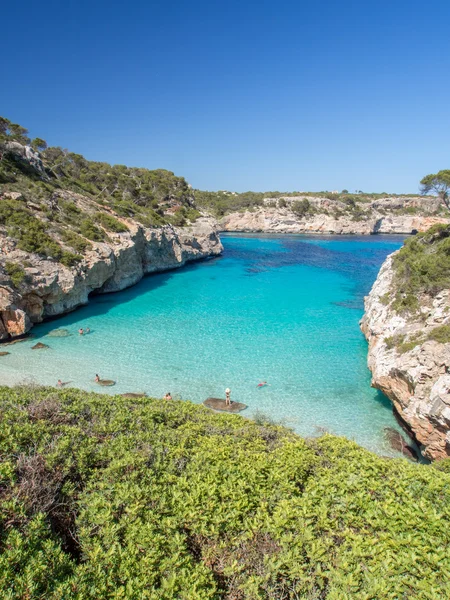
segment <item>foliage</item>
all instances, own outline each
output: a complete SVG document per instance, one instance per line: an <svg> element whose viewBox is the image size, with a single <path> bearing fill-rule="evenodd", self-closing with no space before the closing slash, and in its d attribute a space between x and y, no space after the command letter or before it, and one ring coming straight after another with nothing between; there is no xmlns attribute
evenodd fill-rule
<svg viewBox="0 0 450 600"><path fill-rule="evenodd" d="M95 217L100 225L109 231L117 233L122 233L128 231L128 227L110 214L102 212L96 212Z"/></svg>
<svg viewBox="0 0 450 600"><path fill-rule="evenodd" d="M446 225L435 225L426 232L417 235L407 240L402 248L393 258L394 276L394 289L395 299L392 307L398 312L413 312L418 310L419 306L418 295L422 293L434 296L442 290L450 288L450 227Z"/></svg>
<svg viewBox="0 0 450 600"><path fill-rule="evenodd" d="M308 199L303 199L298 201L294 201L291 206L291 209L297 216L302 217L306 216L311 210L311 205Z"/></svg>
<svg viewBox="0 0 450 600"><path fill-rule="evenodd" d="M13 123L9 120L5 118L0 116L0 142L7 140L16 141L23 144L30 144L30 139L28 136L28 130L18 124Z"/></svg>
<svg viewBox="0 0 450 600"><path fill-rule="evenodd" d="M234 415L218 415L188 402L112 397L73 390L55 391L48 388L0 388L0 481L0 589L7 600L119 598L161 600L325 598L329 600L412 598L426 600L449 597L450 529L444 526L450 515L450 474L400 459L383 459L344 439L328 436L308 441L279 426L255 423Z"/></svg>
<svg viewBox="0 0 450 600"><path fill-rule="evenodd" d="M91 240L96 242L100 242L105 241L107 237L104 231L96 226L93 221L89 218L84 218L81 222L79 228L79 233L83 236Z"/></svg>
<svg viewBox="0 0 450 600"><path fill-rule="evenodd" d="M24 193L30 202L38 200L49 207L45 214L50 221L55 221L93 241L105 241L107 237L97 224L109 231L117 233L127 232L128 228L115 217L114 213L120 216L133 218L144 225L158 227L175 221L180 225L195 221L200 214L195 206L193 192L184 178L175 176L173 172L162 169L150 170L87 160L82 156L59 147L47 147L45 140L36 137L31 143L26 130L4 118L0 118L0 142L15 140L23 144L30 144L40 152L47 176L41 176L28 169L8 155L0 156L0 193L4 190ZM66 191L82 194L84 205L82 212L73 201L63 199ZM180 206L180 214L174 218L166 216L166 211L175 205ZM47 227L47 233L52 237L57 230ZM85 220L81 225L81 211Z"/></svg>
<svg viewBox="0 0 450 600"><path fill-rule="evenodd" d="M41 138L35 138L31 141L31 145L35 150L40 151L44 151L48 146L46 141Z"/></svg>
<svg viewBox="0 0 450 600"><path fill-rule="evenodd" d="M15 287L19 287L25 280L26 274L22 266L19 263L7 262L5 264L5 270L11 279L12 282Z"/></svg>
<svg viewBox="0 0 450 600"><path fill-rule="evenodd" d="M450 170L442 170L435 174L430 174L424 177L421 181L421 193L427 194L432 191L436 193L446 207L450 210L450 199L449 195L450 185Z"/></svg>
<svg viewBox="0 0 450 600"><path fill-rule="evenodd" d="M446 343L450 343L450 325L441 325L434 328L428 335L428 339L444 344Z"/></svg>
<svg viewBox="0 0 450 600"><path fill-rule="evenodd" d="M60 233L62 239L65 243L73 248L77 253L84 254L88 250L92 249L92 244L90 243L80 235L68 229L63 229Z"/></svg>

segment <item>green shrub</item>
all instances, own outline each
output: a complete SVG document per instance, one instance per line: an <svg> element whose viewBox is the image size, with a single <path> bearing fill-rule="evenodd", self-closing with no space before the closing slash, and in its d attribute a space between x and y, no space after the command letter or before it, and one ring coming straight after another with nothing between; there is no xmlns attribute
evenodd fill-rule
<svg viewBox="0 0 450 600"><path fill-rule="evenodd" d="M442 325L434 328L428 335L428 340L433 340L443 344L450 343L450 325Z"/></svg>
<svg viewBox="0 0 450 600"><path fill-rule="evenodd" d="M79 233L83 236L93 241L99 242L106 241L107 237L106 233L102 229L98 228L90 218L86 218L81 221L79 228Z"/></svg>
<svg viewBox="0 0 450 600"><path fill-rule="evenodd" d="M91 249L92 245L81 236L74 232L69 229L60 230L60 234L64 242L73 248L77 253L84 254L86 251Z"/></svg>
<svg viewBox="0 0 450 600"><path fill-rule="evenodd" d="M404 341L405 337L405 335L401 334L394 334L396 335L385 337L384 341L388 349L392 349L395 348Z"/></svg>
<svg viewBox="0 0 450 600"><path fill-rule="evenodd" d="M392 307L398 312L415 312L419 307L418 296L423 293L433 296L442 290L450 288L450 227L445 225L435 225L427 231L407 240L399 252L393 258L394 276L394 284L395 300Z"/></svg>
<svg viewBox="0 0 450 600"><path fill-rule="evenodd" d="M65 266L67 267L71 267L75 265L82 260L83 257L81 255L75 254L65 251L63 251L60 258L59 257L59 262Z"/></svg>
<svg viewBox="0 0 450 600"><path fill-rule="evenodd" d="M311 210L311 205L308 199L303 199L298 201L294 201L291 205L291 209L297 216L302 217L306 216Z"/></svg>
<svg viewBox="0 0 450 600"><path fill-rule="evenodd" d="M14 286L18 287L24 282L26 278L26 274L22 266L19 263L7 262L5 264L5 271L9 276Z"/></svg>
<svg viewBox="0 0 450 600"><path fill-rule="evenodd" d="M446 458L432 463L432 467L433 467L438 470L450 475L450 458Z"/></svg>
<svg viewBox="0 0 450 600"><path fill-rule="evenodd" d="M232 415L218 415L188 402L136 399L39 388L0 388L0 446L2 454L0 465L0 589L8 600L68 599L89 600L108 598L167 600L182 598L187 600L320 598L329 600L414 598L420 600L449 597L450 531L445 525L450 510L450 475L443 468L412 464L403 459L383 459L344 439L327 435L317 440L303 440L283 427L257 423Z"/></svg>
<svg viewBox="0 0 450 600"><path fill-rule="evenodd" d="M117 233L121 233L129 231L128 227L123 223L118 220L108 213L100 212L95 213L95 217L97 221L101 226L110 231Z"/></svg>

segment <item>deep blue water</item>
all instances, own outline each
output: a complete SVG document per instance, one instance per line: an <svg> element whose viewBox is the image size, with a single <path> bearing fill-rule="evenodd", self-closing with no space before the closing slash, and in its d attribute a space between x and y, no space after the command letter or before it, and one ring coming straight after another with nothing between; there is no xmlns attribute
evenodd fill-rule
<svg viewBox="0 0 450 600"><path fill-rule="evenodd" d="M366 366L367 345L357 325L363 313L363 297L369 290L385 257L400 246L403 238L391 236L355 237L230 235L223 238L225 251L222 257L146 278L136 286L120 293L94 297L88 306L57 320L35 327L35 339L8 347L12 354L0 361L0 377L7 382L30 380L54 385L58 378L88 390L103 391L92 381L95 375L118 380L113 392L143 391L159 397L170 391L174 397L201 402L209 396L223 396L226 386L232 389L232 399L246 403L248 416L261 412L291 427L303 435L316 435L323 429L346 436L379 453L391 454L384 440L383 427L397 427L389 402L370 386L370 374ZM68 328L73 335L63 338L50 337L45 334L57 328ZM37 339L49 344L50 350L30 351ZM78 327L91 328L91 335L80 337L77 333ZM256 385L265 379L270 385L262 389Z"/></svg>

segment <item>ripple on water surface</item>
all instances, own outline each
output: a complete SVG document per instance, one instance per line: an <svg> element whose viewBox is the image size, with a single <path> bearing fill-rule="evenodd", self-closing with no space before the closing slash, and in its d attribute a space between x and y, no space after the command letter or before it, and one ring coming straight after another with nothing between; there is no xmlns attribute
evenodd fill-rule
<svg viewBox="0 0 450 600"><path fill-rule="evenodd" d="M379 453L392 454L384 439L383 427L398 428L387 399L370 387L370 374L366 366L367 346L357 324L363 313L363 298L368 292L385 257L401 245L401 237L341 237L232 235L223 237L225 251L223 257L189 266L180 270L148 277L132 288L116 294L94 297L88 306L54 321L34 327L34 339L9 347L10 354L0 360L0 377L8 383L30 380L53 386L58 378L87 390L114 392L146 392L159 397L169 391L176 397L201 402L208 397L222 397L227 386L232 389L232 398L248 405L247 416L261 412L305 435L315 435L324 430L346 436ZM103 390L92 381L97 372L104 378L117 380L116 387ZM37 341L45 342L50 348L30 351ZM76 334L80 327L89 327L92 332L84 337ZM257 383L265 380L271 385L257 389ZM49 332L66 329L71 335Z"/></svg>

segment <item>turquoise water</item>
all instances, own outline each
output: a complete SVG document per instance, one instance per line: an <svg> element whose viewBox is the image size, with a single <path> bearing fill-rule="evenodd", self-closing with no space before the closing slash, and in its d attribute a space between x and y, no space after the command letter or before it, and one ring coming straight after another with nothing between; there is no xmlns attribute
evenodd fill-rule
<svg viewBox="0 0 450 600"><path fill-rule="evenodd" d="M120 293L93 297L89 305L57 320L35 327L33 339L7 347L11 354L0 359L0 377L4 383L31 381L54 385L59 378L83 389L118 393L146 391L149 395L160 396L170 391L174 397L201 402L209 396L223 397L226 386L232 389L232 399L248 404L244 415L252 416L258 411L284 423L303 435L318 435L322 429L350 438L377 452L391 454L384 440L383 427L397 427L388 400L370 387L370 374L366 366L367 345L357 324L363 313L363 297L369 290L385 257L401 245L401 237L341 237L232 235L223 237L225 251L222 257L170 272L149 277L134 287ZM105 378L118 380L114 388L100 388L93 381L96 372ZM67 328L73 335L62 339L45 335L57 328ZM50 345L48 350L31 351L37 340ZM90 327L92 333L82 337L77 334L78 327ZM256 384L264 379L271 385L260 389Z"/></svg>

